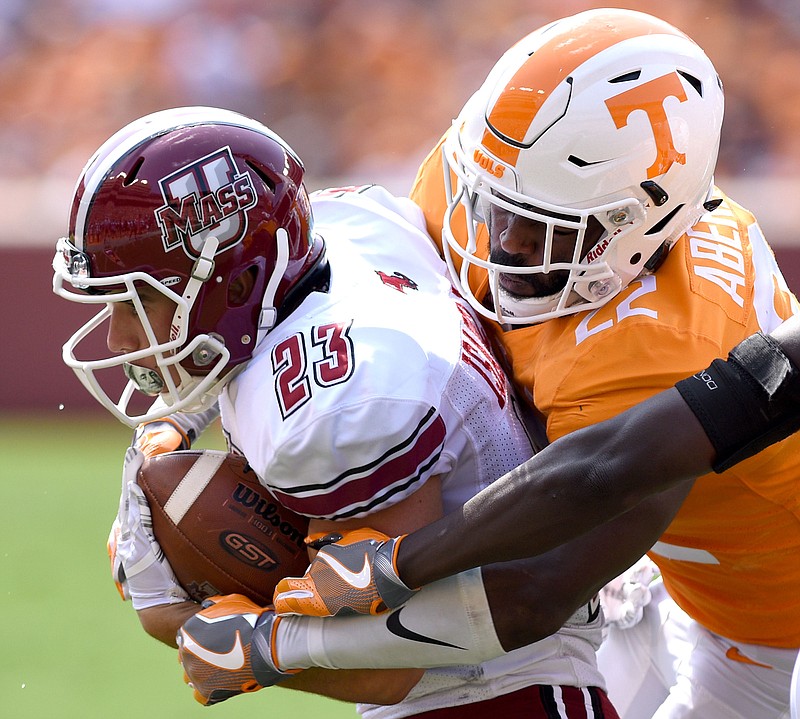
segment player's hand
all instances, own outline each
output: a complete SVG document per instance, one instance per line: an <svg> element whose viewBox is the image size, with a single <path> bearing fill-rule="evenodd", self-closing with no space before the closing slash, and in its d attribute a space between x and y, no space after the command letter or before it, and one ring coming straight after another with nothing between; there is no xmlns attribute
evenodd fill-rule
<svg viewBox="0 0 800 719"><path fill-rule="evenodd" d="M155 538L152 529L152 515L143 491L136 482L137 474L145 458L139 450L131 447L126 452L122 476L122 487L119 511L109 535L108 548L113 578L123 599L131 599L135 610L144 609L161 604L181 602L189 599L188 595L178 583L171 568Z"/></svg>
<svg viewBox="0 0 800 719"><path fill-rule="evenodd" d="M391 538L372 529L364 528L343 535L333 534L307 540L310 546L319 550L302 578L283 578L276 587L274 595L275 611L279 614L301 614L321 617L360 614L379 614L403 605L416 591L406 586L398 576L395 562L397 549L403 537Z"/></svg>
<svg viewBox="0 0 800 719"><path fill-rule="evenodd" d="M111 566L112 578L123 601L127 601L131 599L127 581L118 551L118 547L121 530L121 523L118 515L112 524L107 541L107 550Z"/></svg>
<svg viewBox="0 0 800 719"><path fill-rule="evenodd" d="M164 418L139 424L134 433L132 446L140 450L147 458L173 451L190 449L191 443L190 439L174 421L168 418Z"/></svg>
<svg viewBox="0 0 800 719"><path fill-rule="evenodd" d="M212 596L203 602L203 609L185 622L178 632L179 659L184 669L184 680L194 691L194 699L206 706L221 702L239 694L253 692L276 684L297 672L283 672L277 668L274 649L275 631L280 620L271 609L260 607L242 595Z"/></svg>
<svg viewBox="0 0 800 719"><path fill-rule="evenodd" d="M645 556L630 568L603 587L600 591L600 597L606 622L614 625L621 629L628 629L637 625L643 617L644 609L650 602L652 598L650 587L654 581L660 577L660 573L656 565Z"/></svg>

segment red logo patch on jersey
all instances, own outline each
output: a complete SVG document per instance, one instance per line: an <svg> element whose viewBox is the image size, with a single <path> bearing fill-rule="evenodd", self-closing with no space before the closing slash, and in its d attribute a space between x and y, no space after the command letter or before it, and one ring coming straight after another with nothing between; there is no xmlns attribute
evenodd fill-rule
<svg viewBox="0 0 800 719"><path fill-rule="evenodd" d="M380 270L376 270L376 273L380 278L383 283L405 294L405 289L418 290L418 286L417 283L401 273L396 271L390 275L387 274Z"/></svg>

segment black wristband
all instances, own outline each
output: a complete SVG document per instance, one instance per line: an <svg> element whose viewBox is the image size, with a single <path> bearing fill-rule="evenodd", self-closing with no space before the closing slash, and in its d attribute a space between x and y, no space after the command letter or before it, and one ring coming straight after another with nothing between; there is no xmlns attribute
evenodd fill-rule
<svg viewBox="0 0 800 719"><path fill-rule="evenodd" d="M720 473L769 446L789 436L800 428L800 374L772 337L758 332L731 349L727 360L716 360L705 370L679 382L675 386L699 420L716 452L714 471Z"/></svg>

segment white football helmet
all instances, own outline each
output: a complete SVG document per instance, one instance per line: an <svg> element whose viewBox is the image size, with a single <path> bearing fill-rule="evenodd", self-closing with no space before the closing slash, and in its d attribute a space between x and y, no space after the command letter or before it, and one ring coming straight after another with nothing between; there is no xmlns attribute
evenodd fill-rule
<svg viewBox="0 0 800 719"><path fill-rule="evenodd" d="M699 46L673 26L643 13L617 9L591 10L553 23L529 34L504 54L453 123L443 148L448 209L444 220L445 255L459 290L481 315L506 324L528 324L602 306L640 275L653 271L677 239L704 214L711 194L723 115L723 90L715 69ZM490 203L547 225L543 261L536 266L514 267L490 260L487 247L477 247L477 228L487 215ZM500 273L523 275L561 271L567 281L562 289L546 297L517 297L499 285ZM578 233L571 261L555 261L551 255L554 230L567 228ZM470 290L467 278L471 264L488 270L491 310ZM591 217L604 228L597 243L584 242ZM452 213L460 205L464 205L467 228L458 227ZM456 273L452 252L462 257L461 271ZM466 235L466 247L456 238Z"/></svg>

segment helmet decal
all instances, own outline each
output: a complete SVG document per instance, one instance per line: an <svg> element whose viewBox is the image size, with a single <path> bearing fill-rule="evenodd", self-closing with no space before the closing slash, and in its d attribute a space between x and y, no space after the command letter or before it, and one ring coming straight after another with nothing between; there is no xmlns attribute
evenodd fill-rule
<svg viewBox="0 0 800 719"><path fill-rule="evenodd" d="M559 85L570 77L577 68L592 57L625 40L658 31L673 35L686 37L675 28L652 18L633 14L621 15L611 10L609 22L601 10L591 15L581 15L556 22L547 29L556 32L553 38L546 30L542 35L542 43L516 71L508 81L486 118L487 126L481 144L494 156L511 165L515 165L520 149L531 146L538 137L526 137L537 114ZM564 40L565 28L569 27L569 41Z"/></svg>
<svg viewBox="0 0 800 719"><path fill-rule="evenodd" d="M682 103L687 101L686 92L676 71L634 87L606 100L606 104L617 128L621 129L627 125L629 116L638 109L644 111L649 121L654 136L656 147L656 159L647 170L647 178L650 179L665 174L674 163L686 164L686 155L675 148L669 122L665 108L666 99L672 97Z"/></svg>
<svg viewBox="0 0 800 719"><path fill-rule="evenodd" d="M230 147L224 147L182 167L158 182L165 204L155 210L155 216L162 233L162 240L166 252L181 246L189 257L198 257L203 244L209 235L213 234L219 241L219 252L240 243L247 232L247 210L256 204L257 198L251 177L248 172L238 173Z"/></svg>

